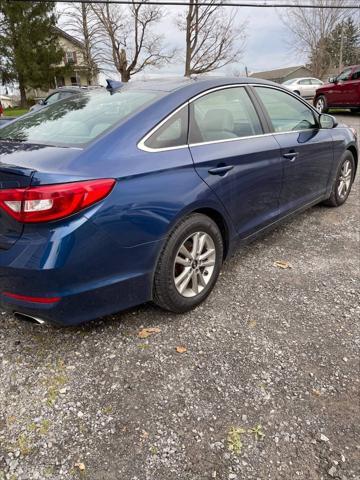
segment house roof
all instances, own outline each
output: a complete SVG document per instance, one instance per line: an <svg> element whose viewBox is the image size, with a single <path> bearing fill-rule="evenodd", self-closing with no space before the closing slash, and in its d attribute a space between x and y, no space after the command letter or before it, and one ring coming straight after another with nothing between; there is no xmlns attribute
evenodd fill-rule
<svg viewBox="0 0 360 480"><path fill-rule="evenodd" d="M71 42L77 46L81 49L84 49L84 45L81 41L76 38L58 27L53 27L53 29L58 36L61 36Z"/></svg>
<svg viewBox="0 0 360 480"><path fill-rule="evenodd" d="M301 66L295 66L277 69L259 72L252 73L250 76L251 77L261 78L269 80L283 78L301 69L305 69L311 72L309 68L304 65L299 65Z"/></svg>

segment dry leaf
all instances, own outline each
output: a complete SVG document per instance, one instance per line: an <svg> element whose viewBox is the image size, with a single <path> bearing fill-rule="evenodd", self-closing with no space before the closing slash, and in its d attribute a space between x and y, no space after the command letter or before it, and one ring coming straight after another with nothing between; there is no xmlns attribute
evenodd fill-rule
<svg viewBox="0 0 360 480"><path fill-rule="evenodd" d="M85 469L85 464L83 463L76 463L75 466L76 467L81 471L84 471Z"/></svg>
<svg viewBox="0 0 360 480"><path fill-rule="evenodd" d="M149 328L144 328L138 332L138 337L143 339L146 338L147 338L152 335L160 332L161 330L160 328L156 327L153 327Z"/></svg>
<svg viewBox="0 0 360 480"><path fill-rule="evenodd" d="M255 328L257 324L256 320L250 320L248 323L249 327L251 328Z"/></svg>
<svg viewBox="0 0 360 480"><path fill-rule="evenodd" d="M176 349L177 353L183 353L187 352L187 348L183 346L177 346Z"/></svg>
<svg viewBox="0 0 360 480"><path fill-rule="evenodd" d="M290 262L284 261L279 260L274 262L274 266L279 267L277 268L285 269L292 268L290 264L288 263Z"/></svg>
<svg viewBox="0 0 360 480"><path fill-rule="evenodd" d="M313 389L313 395L317 396L321 396L321 392L319 390L315 389Z"/></svg>

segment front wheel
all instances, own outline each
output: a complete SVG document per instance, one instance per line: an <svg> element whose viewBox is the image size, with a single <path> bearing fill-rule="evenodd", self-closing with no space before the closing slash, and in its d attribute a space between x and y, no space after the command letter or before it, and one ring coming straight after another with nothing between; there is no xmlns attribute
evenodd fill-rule
<svg viewBox="0 0 360 480"><path fill-rule="evenodd" d="M154 279L154 288L153 301L159 306L167 310L177 313L186 312L196 307L209 295L215 284L219 274L223 259L223 241L221 233L215 222L203 214L192 214L177 224L169 236L158 262Z"/></svg>
<svg viewBox="0 0 360 480"><path fill-rule="evenodd" d="M318 111L320 113L325 113L328 111L327 102L325 96L322 95L318 97L315 102L315 107Z"/></svg>
<svg viewBox="0 0 360 480"><path fill-rule="evenodd" d="M355 163L353 155L350 151L346 151L339 165L335 179L333 185L331 194L328 200L324 202L325 205L333 207L338 207L345 203L350 193L355 174Z"/></svg>

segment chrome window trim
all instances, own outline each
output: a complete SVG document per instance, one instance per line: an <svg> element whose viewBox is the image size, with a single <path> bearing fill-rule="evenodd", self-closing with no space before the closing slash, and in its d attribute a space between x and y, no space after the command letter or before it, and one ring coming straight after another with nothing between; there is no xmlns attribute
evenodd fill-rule
<svg viewBox="0 0 360 480"><path fill-rule="evenodd" d="M228 139L208 141L206 142L193 143L171 147L157 148L152 148L145 145L145 142L160 128L169 120L182 109L188 106L199 98L213 92L220 90L224 90L229 88L244 87L248 86L253 87L260 87L273 89L281 91L293 97L305 105L309 110L318 115L320 114L316 109L302 99L302 98L290 91L287 91L283 88L271 85L252 83L241 83L237 84L232 84L215 87L200 93L188 100L166 117L152 129L138 142L137 147L141 150L147 152L159 152L176 150L204 145L208 145L221 143L225 143L243 140L247 140L251 138L256 138L293 133L298 133L317 130L316 128L286 131L282 132L272 132L248 136Z"/></svg>

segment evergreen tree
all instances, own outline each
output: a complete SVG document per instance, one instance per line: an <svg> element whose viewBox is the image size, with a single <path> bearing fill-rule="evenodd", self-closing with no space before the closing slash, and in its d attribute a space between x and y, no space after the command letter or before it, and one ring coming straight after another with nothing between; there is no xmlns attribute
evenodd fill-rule
<svg viewBox="0 0 360 480"><path fill-rule="evenodd" d="M360 25L355 24L352 18L347 18L345 21L336 25L327 41L327 50L332 60L333 66L339 68L360 63ZM341 57L341 49L342 51L342 60ZM342 42L342 48L340 47Z"/></svg>
<svg viewBox="0 0 360 480"><path fill-rule="evenodd" d="M0 62L2 73L2 77L8 80L18 80L22 107L26 105L26 88L40 88L47 89L53 84L54 76L60 73L58 65L62 60L64 53L59 45L53 28L56 24L56 17L53 2L28 2L24 1L12 2L5 0L0 0Z"/></svg>

